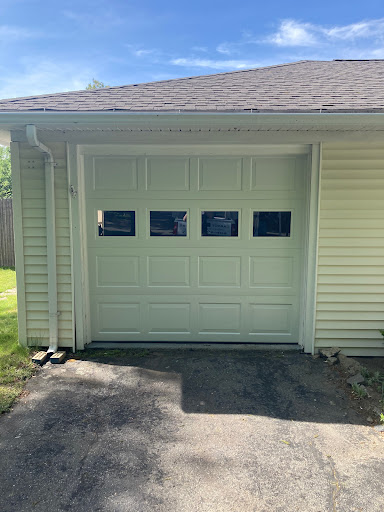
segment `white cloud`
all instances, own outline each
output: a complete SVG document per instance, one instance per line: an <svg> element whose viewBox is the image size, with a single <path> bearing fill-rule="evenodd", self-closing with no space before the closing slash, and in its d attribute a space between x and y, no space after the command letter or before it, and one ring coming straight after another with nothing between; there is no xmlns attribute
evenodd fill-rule
<svg viewBox="0 0 384 512"><path fill-rule="evenodd" d="M267 38L267 42L275 44L279 46L312 46L318 43L316 35L316 27L308 23L301 23L294 20L283 20L281 23L278 31Z"/></svg>
<svg viewBox="0 0 384 512"><path fill-rule="evenodd" d="M2 99L52 93L65 91L85 89L86 85L90 82L93 76L98 76L97 70L93 69L88 69L81 65L77 66L71 63L61 63L46 60L34 63L28 63L28 58L23 64L23 70L18 73L9 73L2 76L0 91L0 98Z"/></svg>
<svg viewBox="0 0 384 512"><path fill-rule="evenodd" d="M362 39L371 40L371 44L376 44L378 40L382 40L384 36L384 18L372 20L364 20L353 24L336 26L330 27L297 21L292 19L282 20L277 31L266 38L264 42L270 43L282 47L305 47L334 44L337 42L355 42Z"/></svg>
<svg viewBox="0 0 384 512"><path fill-rule="evenodd" d="M343 26L336 26L330 29L322 29L325 35L331 39L352 40L360 38L382 37L384 34L384 18L380 19L363 21L357 23Z"/></svg>
<svg viewBox="0 0 384 512"><path fill-rule="evenodd" d="M126 45L123 45L129 49L131 54L136 57L144 57L152 55L152 56L156 55L157 56L162 54L161 50L157 48L145 48L143 47L139 44L124 44Z"/></svg>
<svg viewBox="0 0 384 512"><path fill-rule="evenodd" d="M225 42L220 44L216 47L216 50L217 52L222 54L229 55L234 52L230 44Z"/></svg>
<svg viewBox="0 0 384 512"><path fill-rule="evenodd" d="M245 60L215 60L209 59L187 58L177 58L171 60L170 63L177 66L190 67L211 68L209 69L221 70L236 69L234 70L242 69L246 69L256 67L260 65L260 63L253 62Z"/></svg>
<svg viewBox="0 0 384 512"><path fill-rule="evenodd" d="M370 59L371 58L380 59L384 59L384 47L380 48L378 48L374 50L372 50Z"/></svg>
<svg viewBox="0 0 384 512"><path fill-rule="evenodd" d="M159 52L155 49L141 49L139 50L135 50L132 52L135 56L140 57L151 55L158 53Z"/></svg>

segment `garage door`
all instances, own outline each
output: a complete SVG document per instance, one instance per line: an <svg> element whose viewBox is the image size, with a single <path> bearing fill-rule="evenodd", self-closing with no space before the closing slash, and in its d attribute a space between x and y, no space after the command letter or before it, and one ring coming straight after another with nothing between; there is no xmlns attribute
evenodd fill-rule
<svg viewBox="0 0 384 512"><path fill-rule="evenodd" d="M127 149L125 154L89 155L84 158L91 331L93 341L141 341L299 343L300 297L302 283L305 174L307 166L307 156L302 154L258 155L250 152L236 155L233 150L183 150L164 147L160 149Z"/></svg>

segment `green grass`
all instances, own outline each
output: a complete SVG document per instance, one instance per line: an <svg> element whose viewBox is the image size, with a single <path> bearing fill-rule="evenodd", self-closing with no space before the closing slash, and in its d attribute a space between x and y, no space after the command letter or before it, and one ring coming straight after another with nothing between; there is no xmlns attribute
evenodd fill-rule
<svg viewBox="0 0 384 512"><path fill-rule="evenodd" d="M17 299L15 294L5 294L1 292L11 289L16 286L15 270L7 268L0 268L0 414L9 410L12 404L22 391L26 380L34 374L35 368L31 361L30 350L19 345L18 340L17 313Z"/></svg>
<svg viewBox="0 0 384 512"><path fill-rule="evenodd" d="M0 293L1 293L9 289L15 288L16 286L16 274L14 269L12 268L0 268Z"/></svg>

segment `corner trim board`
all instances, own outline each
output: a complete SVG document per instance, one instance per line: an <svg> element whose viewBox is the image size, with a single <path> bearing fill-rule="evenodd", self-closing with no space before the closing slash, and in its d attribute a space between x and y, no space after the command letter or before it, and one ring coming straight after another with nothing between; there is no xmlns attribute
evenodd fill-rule
<svg viewBox="0 0 384 512"><path fill-rule="evenodd" d="M15 263L17 282L18 325L19 343L24 346L28 345L27 331L26 310L25 280L24 259L23 223L22 204L21 172L20 163L20 150L18 142L10 142L11 152L11 160L13 195L13 210L14 232L15 258Z"/></svg>
<svg viewBox="0 0 384 512"><path fill-rule="evenodd" d="M315 346L316 299L317 289L318 246L319 230L320 196L321 162L322 147L321 143L312 145L311 168L308 203L309 207L307 211L309 215L307 233L308 231L307 248L307 260L305 280L303 322L303 346L306 353L314 354Z"/></svg>

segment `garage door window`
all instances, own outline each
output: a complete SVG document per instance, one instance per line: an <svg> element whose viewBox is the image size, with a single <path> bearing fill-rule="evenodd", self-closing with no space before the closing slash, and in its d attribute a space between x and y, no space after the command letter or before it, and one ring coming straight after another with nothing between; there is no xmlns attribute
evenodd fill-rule
<svg viewBox="0 0 384 512"><path fill-rule="evenodd" d="M253 212L253 237L290 237L291 229L291 212L283 212L274 211L270 212Z"/></svg>
<svg viewBox="0 0 384 512"><path fill-rule="evenodd" d="M203 211L201 214L201 232L202 236L218 237L238 237L238 223L239 211Z"/></svg>
<svg viewBox="0 0 384 512"><path fill-rule="evenodd" d="M98 210L98 236L135 236L135 211L106 211Z"/></svg>
<svg viewBox="0 0 384 512"><path fill-rule="evenodd" d="M187 211L150 211L150 236L187 236Z"/></svg>

